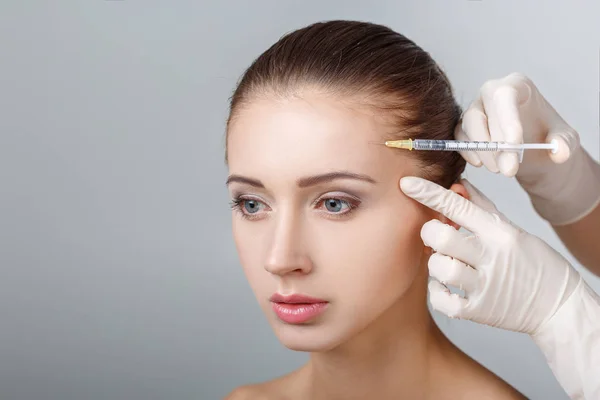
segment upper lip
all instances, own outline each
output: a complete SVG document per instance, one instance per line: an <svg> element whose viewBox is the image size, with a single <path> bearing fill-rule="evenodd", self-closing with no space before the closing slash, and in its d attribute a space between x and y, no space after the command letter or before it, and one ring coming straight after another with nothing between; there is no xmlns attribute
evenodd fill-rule
<svg viewBox="0 0 600 400"><path fill-rule="evenodd" d="M276 303L299 304L309 304L320 303L324 303L327 301L320 299L311 297L300 294L283 295L276 293L270 297L269 301Z"/></svg>

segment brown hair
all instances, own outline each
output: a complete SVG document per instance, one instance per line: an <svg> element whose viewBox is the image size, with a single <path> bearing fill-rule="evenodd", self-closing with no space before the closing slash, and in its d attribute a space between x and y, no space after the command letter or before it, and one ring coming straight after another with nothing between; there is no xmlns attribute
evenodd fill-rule
<svg viewBox="0 0 600 400"><path fill-rule="evenodd" d="M455 127L460 119L462 110L453 97L452 88L446 75L426 52L409 39L385 26L364 22L337 20L313 24L285 35L256 59L243 75L230 100L230 113L227 123L229 127L238 110L258 96L292 96L308 85L354 99L363 105L372 107L390 119L395 132L385 140L405 138L453 139ZM423 176L447 188L457 181L464 170L466 163L457 152L422 151L409 153L423 164Z"/></svg>

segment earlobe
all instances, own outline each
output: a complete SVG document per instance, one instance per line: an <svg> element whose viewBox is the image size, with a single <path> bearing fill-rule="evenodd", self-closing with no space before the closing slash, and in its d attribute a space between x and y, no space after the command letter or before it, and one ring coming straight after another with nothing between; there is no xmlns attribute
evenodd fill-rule
<svg viewBox="0 0 600 400"><path fill-rule="evenodd" d="M468 200L470 200L470 196L465 186L460 183L454 183L450 188L449 190L454 192L458 194L462 197Z"/></svg>
<svg viewBox="0 0 600 400"><path fill-rule="evenodd" d="M449 190L454 192L460 196L470 201L470 197L468 192L464 186L462 184L458 183L454 183L449 189ZM444 223L450 225L456 229L460 229L460 225L457 224L452 221L446 217L440 214L438 214L439 216L439 220Z"/></svg>

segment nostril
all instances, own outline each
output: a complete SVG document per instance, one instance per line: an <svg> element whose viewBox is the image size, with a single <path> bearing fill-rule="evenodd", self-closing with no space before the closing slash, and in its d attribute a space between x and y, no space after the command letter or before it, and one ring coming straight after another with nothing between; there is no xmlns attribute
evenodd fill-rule
<svg viewBox="0 0 600 400"><path fill-rule="evenodd" d="M295 259L286 260L285 262L269 262L264 265L265 270L275 275L300 274L305 274L309 273L312 269L312 265L309 260L305 257L299 257Z"/></svg>
<svg viewBox="0 0 600 400"><path fill-rule="evenodd" d="M300 267L296 265L269 264L265 265L265 269L269 272L273 274L280 275L294 273L303 273L303 268Z"/></svg>

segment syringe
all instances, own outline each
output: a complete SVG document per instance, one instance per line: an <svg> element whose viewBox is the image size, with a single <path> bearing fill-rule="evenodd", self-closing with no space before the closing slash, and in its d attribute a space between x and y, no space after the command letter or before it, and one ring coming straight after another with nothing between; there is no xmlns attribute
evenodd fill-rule
<svg viewBox="0 0 600 400"><path fill-rule="evenodd" d="M551 150L554 154L558 149L558 144L555 139L548 143L535 143L513 144L502 142L497 142L446 140L409 139L405 140L386 141L385 145L389 147L411 150L440 151L506 151L519 153L520 162L522 161L524 150L536 149L547 150Z"/></svg>

